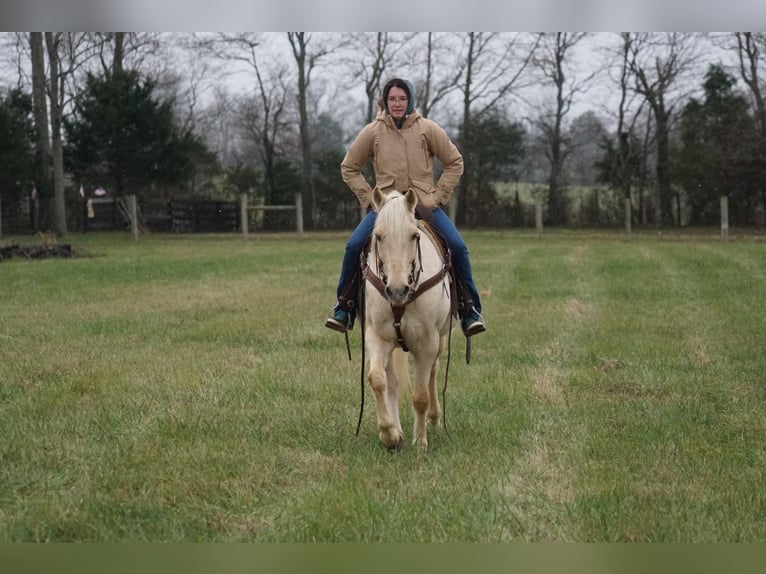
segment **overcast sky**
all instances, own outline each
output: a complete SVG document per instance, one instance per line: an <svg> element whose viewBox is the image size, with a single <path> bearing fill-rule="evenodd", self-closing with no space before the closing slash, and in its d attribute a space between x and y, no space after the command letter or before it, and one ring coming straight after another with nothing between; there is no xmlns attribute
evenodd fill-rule
<svg viewBox="0 0 766 574"><path fill-rule="evenodd" d="M326 65L329 59L325 59L323 68L317 70L312 76L312 87L315 96L322 94L324 99L318 111L326 111L341 121L348 132L354 132L359 128L366 109L366 98L362 79L355 83L348 76L348 70L337 65ZM567 123L586 111L595 111L608 125L615 114L619 90L603 71L590 85L588 91L577 95L572 108L566 118ZM605 59L604 48L608 45L617 47L619 40L614 32L600 32L592 35L587 41L578 46L578 75L584 77L602 65ZM537 114L546 102L551 103L553 95L552 87L536 84L534 88L526 91L523 95L528 105L518 99L514 100L508 110L513 119L520 120ZM207 96L212 97L214 88L223 82L236 94L252 94L256 84L252 69L245 66L245 72L221 78L220 70L224 67L219 63L212 67L214 71L207 81ZM459 120L461 105L456 91L453 101L440 103L433 111L434 119L454 128ZM691 76L691 87L699 89L705 71L710 63L722 58L731 58L731 54L725 54L706 42L697 73ZM289 67L293 67L292 55L285 33L267 33L271 47L278 46L280 57ZM15 71L6 67L0 83L7 85L15 80ZM387 77L398 75L417 81L405 70L389 69L386 73ZM343 100L343 108L337 108L338 96ZM183 70L191 67L181 62L178 67ZM330 80L330 85L322 87L321 80ZM226 68L234 68L237 64L228 64ZM568 78L573 76L567 70ZM188 58L188 54L180 56Z"/></svg>
<svg viewBox="0 0 766 574"><path fill-rule="evenodd" d="M324 96L332 102L324 107L333 112L337 119L347 119L350 110L352 117L345 127L354 132L364 114L366 99L362 78L346 90L349 81L347 70L336 65L328 65L325 58L325 65L312 74L312 89L318 94L323 90L317 83L318 79L336 78L345 86L339 89L343 106L338 113L338 94L328 90ZM566 118L566 123L587 111L593 111L609 124L611 115L615 115L620 91L603 69L590 84L587 91L576 95L572 108ZM603 66L607 55L605 51L608 46L618 48L620 40L614 32L601 32L593 34L579 45L572 56L576 56L577 77L584 78L594 70ZM513 100L508 109L510 115L519 120L538 113L546 104L552 104L554 94L552 85L537 83L523 92L524 101L517 99ZM688 91L699 90L708 64L721 60L731 62L732 54L716 48L708 41L700 39L701 55L696 72L691 74L688 81ZM455 92L451 101L440 103L434 110L433 118L441 122L456 124L462 111L459 93ZM225 78L225 83L236 93L251 93L255 86L253 72L246 68L243 73ZM272 49L278 49L288 66L294 66L288 42L284 33L268 34ZM417 78L412 77L409 72L393 68L386 71L385 77L398 75L417 82ZM569 80L575 75L568 68L566 73ZM313 39L314 46L320 40Z"/></svg>

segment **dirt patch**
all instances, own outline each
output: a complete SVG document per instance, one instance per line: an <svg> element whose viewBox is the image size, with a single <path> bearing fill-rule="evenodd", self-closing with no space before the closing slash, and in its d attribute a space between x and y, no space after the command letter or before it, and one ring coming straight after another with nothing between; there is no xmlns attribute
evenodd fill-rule
<svg viewBox="0 0 766 574"><path fill-rule="evenodd" d="M26 245L13 244L0 247L0 262L8 260L14 257L21 257L30 260L46 259L52 257L65 258L79 257L83 255L70 244L36 245Z"/></svg>

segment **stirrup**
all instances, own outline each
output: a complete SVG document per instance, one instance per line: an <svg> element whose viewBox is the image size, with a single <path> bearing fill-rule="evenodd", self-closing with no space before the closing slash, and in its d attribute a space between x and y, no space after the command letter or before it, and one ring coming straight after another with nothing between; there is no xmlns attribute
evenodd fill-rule
<svg viewBox="0 0 766 574"><path fill-rule="evenodd" d="M348 310L340 309L336 306L331 311L325 322L325 327L326 327L339 332L344 333L353 329L355 315L352 308ZM345 315L345 322L343 319L343 315Z"/></svg>
<svg viewBox="0 0 766 574"><path fill-rule="evenodd" d="M346 333L352 327L349 327L348 323L343 323L333 317L328 317L323 325L326 327L341 333Z"/></svg>
<svg viewBox="0 0 766 574"><path fill-rule="evenodd" d="M478 334L486 331L486 326L483 318L480 313L476 312L478 318L474 320L467 324L461 320L461 326L464 334L467 338Z"/></svg>

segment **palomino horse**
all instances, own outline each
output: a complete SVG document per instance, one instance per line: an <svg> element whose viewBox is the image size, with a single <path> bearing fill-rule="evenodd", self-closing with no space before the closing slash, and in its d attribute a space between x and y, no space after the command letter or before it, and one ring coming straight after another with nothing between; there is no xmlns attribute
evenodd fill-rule
<svg viewBox="0 0 766 574"><path fill-rule="evenodd" d="M372 200L377 213L368 264L365 270L365 345L370 357L368 380L376 398L379 437L387 448L400 448L404 438L399 415L397 371L401 372L394 358L400 354L399 348L409 351L414 363L414 383L412 387L412 401L414 409L413 445L423 449L427 447L426 418L435 426L439 426L442 413L438 398L436 377L439 357L444 348L450 326L451 300L448 257L446 262L428 234L422 233L415 219L416 195L411 189L404 194L393 192L385 195L375 187Z"/></svg>

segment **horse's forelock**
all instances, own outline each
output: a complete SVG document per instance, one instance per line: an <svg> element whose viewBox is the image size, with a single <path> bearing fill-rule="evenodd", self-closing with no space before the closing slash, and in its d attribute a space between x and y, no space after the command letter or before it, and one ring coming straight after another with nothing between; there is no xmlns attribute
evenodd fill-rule
<svg viewBox="0 0 766 574"><path fill-rule="evenodd" d="M401 236L414 221L414 216L407 206L403 194L397 191L393 191L388 194L384 205L378 214L375 227L377 231L385 230L385 234L397 237Z"/></svg>

